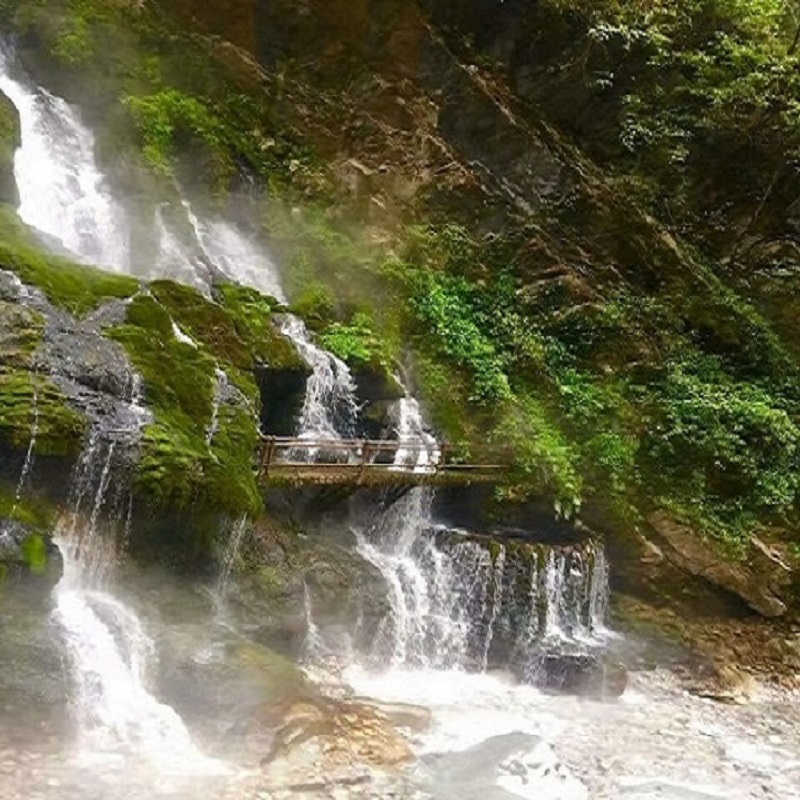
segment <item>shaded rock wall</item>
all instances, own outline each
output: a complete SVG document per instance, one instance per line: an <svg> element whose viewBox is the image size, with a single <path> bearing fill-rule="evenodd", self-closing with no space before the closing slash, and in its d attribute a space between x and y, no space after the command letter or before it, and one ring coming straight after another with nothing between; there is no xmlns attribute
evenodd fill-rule
<svg viewBox="0 0 800 800"><path fill-rule="evenodd" d="M18 193L14 173L14 154L21 141L20 127L18 113L15 106L0 92L0 202L14 205L18 204Z"/></svg>

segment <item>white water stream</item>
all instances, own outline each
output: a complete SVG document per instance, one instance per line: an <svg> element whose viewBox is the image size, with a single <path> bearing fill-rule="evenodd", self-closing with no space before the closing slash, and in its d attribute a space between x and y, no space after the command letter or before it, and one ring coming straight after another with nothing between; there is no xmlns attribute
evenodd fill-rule
<svg viewBox="0 0 800 800"><path fill-rule="evenodd" d="M431 471L441 459L441 449L436 439L426 427L418 401L406 392L406 396L400 399L395 406L396 430L396 436L401 445L395 455L394 464L397 469L404 469L413 468L415 472L423 473Z"/></svg>
<svg viewBox="0 0 800 800"><path fill-rule="evenodd" d="M79 748L78 758L88 762L113 758L141 759L166 772L219 772L220 765L204 757L194 744L182 719L170 706L159 701L148 689L148 673L157 660L154 645L137 613L115 591L115 574L130 523L131 503L115 472L119 453L136 440L147 416L139 405L139 380L133 379L129 412L124 416L130 428L120 431L93 427L72 478L70 514L57 525L56 542L64 562L64 574L55 589L53 617L62 636L73 679L72 705L74 710Z"/></svg>
<svg viewBox="0 0 800 800"><path fill-rule="evenodd" d="M22 145L15 157L15 170L21 202L18 213L26 223L62 243L63 248L82 260L144 278L169 277L209 293L213 279L228 279L286 302L277 268L259 242L229 221L201 217L184 197L169 219L160 205L155 211L151 232L156 259L155 266L135 263L130 246L130 223L123 207L114 199L95 161L93 133L81 122L79 113L66 102L14 75L12 54L0 48L0 88L19 110L22 130ZM354 382L346 365L316 345L301 320L287 315L283 330L312 368L298 433L309 438L340 438L354 435L357 411Z"/></svg>
<svg viewBox="0 0 800 800"><path fill-rule="evenodd" d="M10 516L13 520L14 517L26 487L26 483L32 470L39 427L39 408L38 391L34 380L32 384L33 402L33 418L29 443L17 486L14 497L14 501Z"/></svg>
<svg viewBox="0 0 800 800"><path fill-rule="evenodd" d="M129 269L128 228L124 212L111 195L95 162L93 133L82 123L77 112L63 100L40 88L11 77L8 52L0 47L0 88L18 109L23 134L22 145L15 157L15 173L21 201L18 214L25 222L61 242L65 249L82 260L121 271Z"/></svg>
<svg viewBox="0 0 800 800"><path fill-rule="evenodd" d="M298 424L298 435L302 438L317 440L335 439L352 437L355 433L358 411L353 378L346 364L314 343L304 323L297 317L286 315L281 327L282 332L294 342L302 356L313 370L307 381L306 393Z"/></svg>

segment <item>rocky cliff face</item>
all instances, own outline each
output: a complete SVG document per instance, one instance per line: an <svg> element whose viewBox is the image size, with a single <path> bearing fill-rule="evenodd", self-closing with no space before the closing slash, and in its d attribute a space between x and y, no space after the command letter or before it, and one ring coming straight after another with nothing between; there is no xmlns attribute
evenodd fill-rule
<svg viewBox="0 0 800 800"><path fill-rule="evenodd" d="M650 541L675 555L675 562L765 608L731 569L708 570L706 559L745 559L755 534L790 568L797 553L800 432L796 315L785 298L794 283L793 172L781 173L770 190L776 140L759 142L759 165L736 181L736 135L724 143L726 163L703 169L713 140L699 136L684 168L633 158L623 145L624 102L634 83L653 84L649 52L635 35L625 47L620 29L601 29L584 4L473 1L453 7L393 0L214 3L174 0L125 5L101 0L80 6L52 0L33 11L11 1L3 11L28 69L82 106L98 129L100 155L116 184L147 205L176 177L205 193L209 206L228 210L241 205L244 186L275 253L283 260L290 297L319 335L365 363L391 364L410 355L416 383L442 434L464 449L489 439L511 444L516 456L506 498L517 502L535 495L626 542ZM127 319L116 337L149 387L153 344L140 329L163 324L147 300L137 297L138 333ZM146 474L159 483L163 462L183 470L168 437L154 437ZM713 555L676 545L665 532L679 530L710 545ZM781 579L769 612L792 603L792 588ZM162 287L155 292L178 316L184 301ZM196 488L183 486L168 501L188 503ZM191 463L207 464L195 441ZM240 388L245 398L257 397L250 382ZM247 488L238 496L246 506L254 494ZM220 357L209 339L206 356ZM244 450L229 467L244 466ZM611 87L600 79L615 69ZM680 209L666 202L680 193Z"/></svg>

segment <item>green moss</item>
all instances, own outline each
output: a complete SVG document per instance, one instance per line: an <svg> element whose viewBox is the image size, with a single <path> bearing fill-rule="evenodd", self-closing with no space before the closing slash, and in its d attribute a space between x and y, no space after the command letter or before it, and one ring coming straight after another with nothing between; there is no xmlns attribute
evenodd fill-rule
<svg viewBox="0 0 800 800"><path fill-rule="evenodd" d="M272 298L266 297L251 289L233 284L221 284L214 288L220 301L230 316L237 333L257 362L278 370L294 370L305 371L307 366L291 342L276 329L272 319L273 310L281 306Z"/></svg>
<svg viewBox="0 0 800 800"><path fill-rule="evenodd" d="M139 296L131 302L125 324L110 331L109 335L124 346L134 366L143 377L146 403L155 415L155 422L144 430L138 480L139 491L157 506L183 509L192 507L213 509L233 514L257 513L262 505L253 474L252 463L258 432L251 412L225 405L219 409L218 428L210 447L205 440L212 419L217 363L231 372L238 365L215 357L223 354L244 364L247 351L222 308L206 300L192 290L162 282L153 286L153 296ZM171 312L175 312L197 343L197 347L179 341L173 336Z"/></svg>
<svg viewBox="0 0 800 800"><path fill-rule="evenodd" d="M15 106L0 92L0 174L12 171L16 149L20 141L20 128L18 115Z"/></svg>
<svg viewBox="0 0 800 800"><path fill-rule="evenodd" d="M43 330L43 319L39 313L16 303L8 303L0 300L0 365L7 367L19 368L26 367L29 363L30 357L41 341Z"/></svg>
<svg viewBox="0 0 800 800"><path fill-rule="evenodd" d="M43 572L47 563L47 550L43 538L37 534L31 534L24 539L21 545L21 553L26 565L34 574Z"/></svg>
<svg viewBox="0 0 800 800"><path fill-rule="evenodd" d="M149 286L153 295L177 324L197 342L203 344L218 360L234 365L240 369L252 368L253 362L252 354L238 333L232 317L223 306L208 300L191 288L169 281L156 281Z"/></svg>
<svg viewBox="0 0 800 800"><path fill-rule="evenodd" d="M149 407L163 410L185 419L187 425L203 429L211 419L213 393L214 359L200 349L178 341L173 335L170 315L154 298L139 294L129 305L125 325L116 327L108 335L124 346L134 366L144 379L146 403Z"/></svg>
<svg viewBox="0 0 800 800"><path fill-rule="evenodd" d="M38 414L35 453L44 456L65 456L79 452L85 431L85 421L82 417L67 406L66 399L54 384L46 378L26 371L0 368L0 442L16 450L28 450L34 419L34 408Z"/></svg>
<svg viewBox="0 0 800 800"><path fill-rule="evenodd" d="M39 494L31 495L30 491L24 493L18 502L15 495L17 487L9 484L0 484L0 518L7 519L12 519L39 533L45 533L51 531L59 514L49 501Z"/></svg>
<svg viewBox="0 0 800 800"><path fill-rule="evenodd" d="M6 206L0 206L0 268L13 272L25 283L40 288L53 304L80 316L89 312L105 301L131 297L139 288L138 282L132 278L107 272L91 267L79 265L62 258L46 254L37 249L32 234L19 220L14 212Z"/></svg>

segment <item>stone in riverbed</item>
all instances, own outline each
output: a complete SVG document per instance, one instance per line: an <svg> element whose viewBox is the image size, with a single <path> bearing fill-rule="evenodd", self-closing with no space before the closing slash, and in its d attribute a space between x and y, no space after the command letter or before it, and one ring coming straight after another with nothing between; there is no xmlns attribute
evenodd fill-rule
<svg viewBox="0 0 800 800"><path fill-rule="evenodd" d="M591 654L546 653L542 658L535 684L546 691L606 698L615 698L622 695L627 685L627 670L621 663L606 663L598 656Z"/></svg>
<svg viewBox="0 0 800 800"><path fill-rule="evenodd" d="M387 774L410 762L413 756L409 743L396 729L387 715L372 704L318 697L294 704L287 709L281 727L277 730L270 752L263 760L270 778L283 787L302 785L342 785L348 781L370 781L376 772Z"/></svg>

